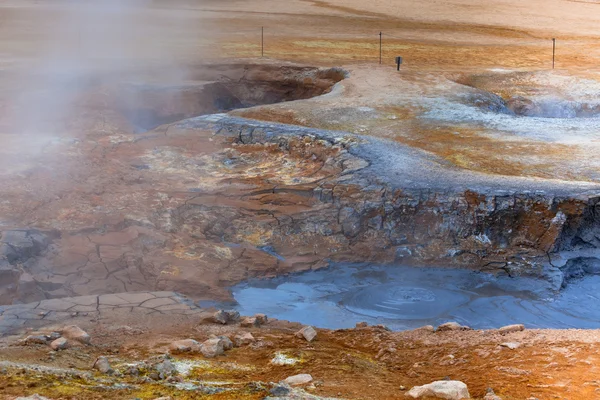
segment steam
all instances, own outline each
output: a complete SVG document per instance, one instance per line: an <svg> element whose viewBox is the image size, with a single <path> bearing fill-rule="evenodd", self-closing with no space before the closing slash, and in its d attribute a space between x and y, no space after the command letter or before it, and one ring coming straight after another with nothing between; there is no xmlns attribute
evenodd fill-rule
<svg viewBox="0 0 600 400"><path fill-rule="evenodd" d="M89 101L90 90L101 90L103 85L110 84L114 88L135 78L142 84L149 77L143 73L155 69L161 71L162 78L174 82L180 82L186 79L186 68L177 60L175 36L182 33L182 25L186 24L185 15L174 10L155 8L151 1L137 0L77 0L70 2L60 2L43 5L48 8L48 20L41 29L42 37L38 38L39 45L27 68L20 74L16 109L12 122L13 128L25 134L62 135L69 129L68 121L82 117L84 101ZM106 98L104 103L115 100ZM96 96L96 102L103 102Z"/></svg>

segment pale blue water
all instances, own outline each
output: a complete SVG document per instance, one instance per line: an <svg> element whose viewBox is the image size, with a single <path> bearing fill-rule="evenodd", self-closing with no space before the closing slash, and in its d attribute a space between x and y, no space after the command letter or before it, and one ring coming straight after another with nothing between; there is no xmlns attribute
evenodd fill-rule
<svg viewBox="0 0 600 400"><path fill-rule="evenodd" d="M371 324L383 323L395 330L410 329L429 324L436 325L449 321L457 321L477 329L494 328L515 323L522 323L531 328L600 328L600 277L592 276L573 282L559 293L552 292L545 281L528 278L495 277L488 274L456 269L426 268L414 268L397 266L359 265L333 265L325 270L315 271L267 280L254 280L233 287L233 295L238 304L237 308L244 316L262 312L273 318L295 321L320 327L335 329L352 327L358 322L365 321Z"/></svg>

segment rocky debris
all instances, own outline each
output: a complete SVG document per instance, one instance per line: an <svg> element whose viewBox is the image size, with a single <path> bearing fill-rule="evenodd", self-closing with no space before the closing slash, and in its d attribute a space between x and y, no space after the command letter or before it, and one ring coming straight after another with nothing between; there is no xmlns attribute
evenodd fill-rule
<svg viewBox="0 0 600 400"><path fill-rule="evenodd" d="M254 317L246 317L241 320L240 325L241 327L246 328L256 328L260 327L260 323L258 319Z"/></svg>
<svg viewBox="0 0 600 400"><path fill-rule="evenodd" d="M505 334L523 331L525 330L525 326L521 324L513 324L515 325L510 325L499 328L498 331L500 333Z"/></svg>
<svg viewBox="0 0 600 400"><path fill-rule="evenodd" d="M311 326L305 326L294 335L299 338L303 338L309 342L311 342L316 338L317 334L316 330Z"/></svg>
<svg viewBox="0 0 600 400"><path fill-rule="evenodd" d="M519 348L521 345L520 343L516 342L504 342L506 343L501 343L500 346L505 347L512 350Z"/></svg>
<svg viewBox="0 0 600 400"><path fill-rule="evenodd" d="M62 336L68 339L84 344L90 344L91 339L89 334L77 326L72 325L65 327L62 331Z"/></svg>
<svg viewBox="0 0 600 400"><path fill-rule="evenodd" d="M212 317L213 322L222 324L224 325L228 324L237 323L240 319L240 315L238 311L232 310L220 310L215 313Z"/></svg>
<svg viewBox="0 0 600 400"><path fill-rule="evenodd" d="M289 385L283 382L280 382L274 386L270 391L270 396L265 398L264 400L337 400L334 398L325 398L310 394L301 389L297 388L293 388Z"/></svg>
<svg viewBox="0 0 600 400"><path fill-rule="evenodd" d="M14 399L16 400L52 400L42 396L35 394L27 397L18 397Z"/></svg>
<svg viewBox="0 0 600 400"><path fill-rule="evenodd" d="M299 374L297 375L291 376L285 379L284 382L285 383L291 386L298 386L307 384L313 381L313 377L309 374Z"/></svg>
<svg viewBox="0 0 600 400"><path fill-rule="evenodd" d="M55 351L64 350L68 348L69 344L67 339L62 337L57 339L56 339L50 343L50 347Z"/></svg>
<svg viewBox="0 0 600 400"><path fill-rule="evenodd" d="M265 314L264 314L258 313L260 314L255 314L254 318L255 318L259 325L264 325L268 324L268 316Z"/></svg>
<svg viewBox="0 0 600 400"><path fill-rule="evenodd" d="M486 395L484 396L483 400L502 400L502 398L496 395L492 388L488 388L487 391Z"/></svg>
<svg viewBox="0 0 600 400"><path fill-rule="evenodd" d="M109 362L107 357L103 356L99 356L95 361L93 365L93 368L104 374L112 374L114 371L111 366Z"/></svg>
<svg viewBox="0 0 600 400"><path fill-rule="evenodd" d="M421 398L430 397L448 400L455 400L470 399L470 395L468 391L467 385L459 381L446 380L444 381L437 381L421 386L415 386L405 395L416 399Z"/></svg>
<svg viewBox="0 0 600 400"><path fill-rule="evenodd" d="M213 358L218 356L224 354L224 350L225 342L222 338L215 338L209 339L202 343L200 347L200 350L203 355L208 358Z"/></svg>
<svg viewBox="0 0 600 400"><path fill-rule="evenodd" d="M363 328L367 328L369 326L367 322L358 322L360 323L356 323L355 327L358 329Z"/></svg>
<svg viewBox="0 0 600 400"><path fill-rule="evenodd" d="M459 323L455 322L448 322L438 326L437 330L438 332L451 331L456 331L471 330L471 328L467 326L460 325Z"/></svg>
<svg viewBox="0 0 600 400"><path fill-rule="evenodd" d="M169 346L169 350L174 353L192 352L196 353L200 351L200 343L195 340L191 339L183 339L185 340L180 340L172 342Z"/></svg>
<svg viewBox="0 0 600 400"><path fill-rule="evenodd" d="M244 345L248 345L254 343L255 339L252 334L248 333L243 333L236 335L234 338L234 342L237 347L240 347Z"/></svg>

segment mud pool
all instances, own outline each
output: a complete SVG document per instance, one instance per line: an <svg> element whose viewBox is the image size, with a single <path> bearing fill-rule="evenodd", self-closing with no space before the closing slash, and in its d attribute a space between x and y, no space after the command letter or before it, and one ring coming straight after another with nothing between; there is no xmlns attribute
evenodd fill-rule
<svg viewBox="0 0 600 400"><path fill-rule="evenodd" d="M428 324L435 325L450 321L457 321L477 329L495 328L514 323L522 323L531 328L600 328L600 276L591 276L572 282L558 294L552 291L545 281L528 278L495 277L489 274L464 270L435 268L419 268L366 265L356 265L336 265L327 269L267 280L254 280L234 287L232 291L239 311L245 316L263 312L274 318L295 321L324 328L336 329L353 327L357 322L365 321L371 324L385 324L395 330L411 329Z"/></svg>

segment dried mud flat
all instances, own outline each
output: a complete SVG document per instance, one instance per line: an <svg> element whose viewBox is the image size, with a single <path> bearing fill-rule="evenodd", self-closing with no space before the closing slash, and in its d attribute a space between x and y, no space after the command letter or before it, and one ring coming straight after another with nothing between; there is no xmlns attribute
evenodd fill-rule
<svg viewBox="0 0 600 400"><path fill-rule="evenodd" d="M272 321L258 329L205 322L210 312L195 305L198 299L229 300L229 287L244 280L324 267L334 260L462 267L515 277L526 276L544 279L556 290L600 269L598 221L598 75L593 69L600 58L593 29L597 24L596 3L555 1L542 7L507 3L486 6L467 0L445 4L393 7L377 0L366 9L352 1L258 1L155 3L136 16L136 24L169 33L156 42L139 40L135 46L119 46L128 67L114 72L114 60L103 58L110 40L74 34L82 29L65 25L61 49L94 70L84 79L66 80L60 63L46 75L38 72L46 32L66 5L2 2L6 23L0 41L3 56L0 102L0 324L0 395L8 399L36 392L54 399L91 398L266 398L279 381L302 372L314 376L304 392L281 392L283 398L400 398L410 387L446 378L464 381L474 398L483 398L489 386L503 399L599 398L596 368L598 331L527 330L503 335L497 331L390 332L380 327L318 332L318 340L309 343L293 335L301 327L292 322ZM249 330L257 340L212 360L199 355L174 355L170 363L177 366L168 380L153 375L172 341L190 338L203 342L212 334L235 336ZM54 352L45 344L17 345L18 340L42 330L47 333L75 324L91 333L91 344ZM559 71L548 72L548 38L559 35ZM91 368L99 356L106 356L118 373L106 375ZM266 59L258 60L260 28L266 24ZM378 66L378 32L385 31L384 66ZM405 56L406 68L399 74L389 65L396 54ZM55 88L74 105L65 115ZM292 365L272 365L272 358L298 361ZM180 66L174 76L165 59ZM42 104L43 113L27 113Z"/></svg>

